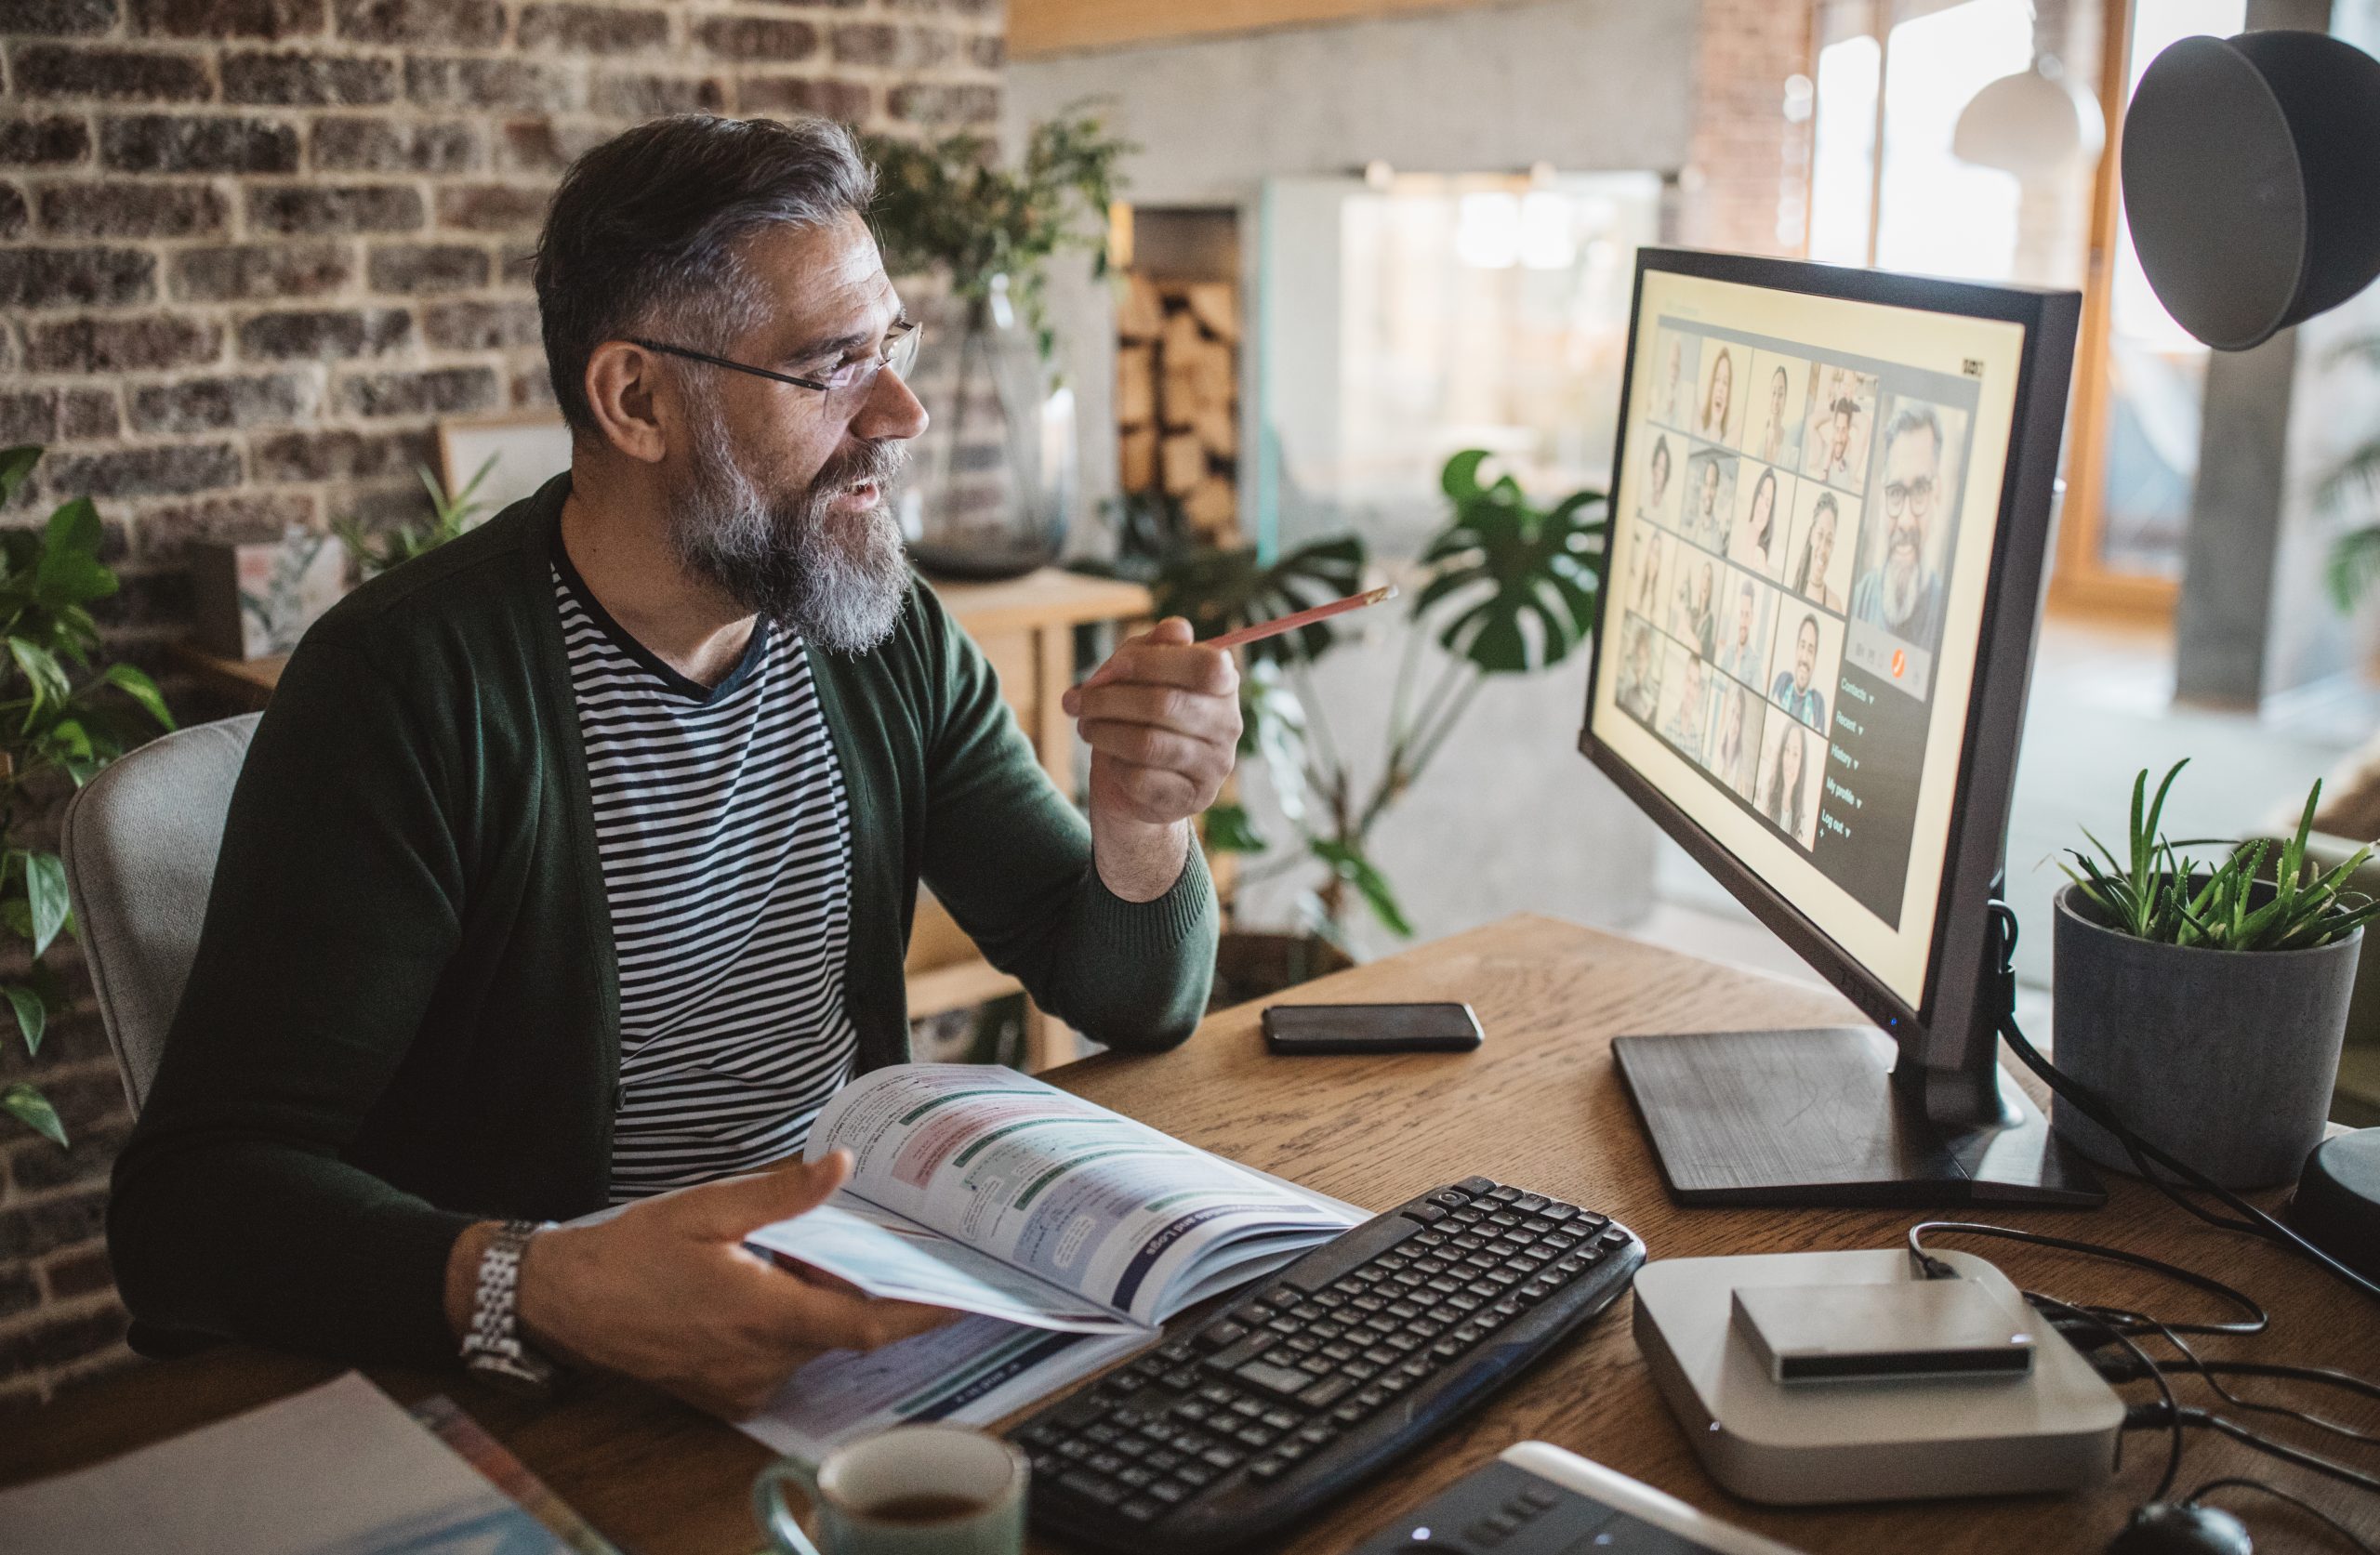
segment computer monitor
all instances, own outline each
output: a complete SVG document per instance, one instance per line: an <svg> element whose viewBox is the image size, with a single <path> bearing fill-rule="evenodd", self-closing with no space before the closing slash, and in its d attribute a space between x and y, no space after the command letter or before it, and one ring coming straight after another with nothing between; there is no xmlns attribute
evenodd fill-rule
<svg viewBox="0 0 2380 1555"><path fill-rule="evenodd" d="M2008 995L1993 915L2049 537L2053 487L2079 312L2078 294L1930 280L1821 265L1673 250L1639 254L1582 752L1875 1026L1620 1037L1614 1050L1674 1194L1687 1203L2097 1203L2096 1179L2054 1140L2031 1099L2000 1074L1996 1034Z"/></svg>

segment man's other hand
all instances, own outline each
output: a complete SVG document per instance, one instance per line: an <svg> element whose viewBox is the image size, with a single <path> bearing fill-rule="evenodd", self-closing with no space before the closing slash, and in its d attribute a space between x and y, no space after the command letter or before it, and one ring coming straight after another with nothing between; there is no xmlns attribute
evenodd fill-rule
<svg viewBox="0 0 2380 1555"><path fill-rule="evenodd" d="M1186 821L1211 804L1233 768L1241 728L1237 669L1227 651L1195 644L1189 622L1172 616L1126 641L1087 680L1066 692L1062 705L1091 749L1090 810L1098 868L1111 890L1130 901L1150 901L1171 888L1187 855Z"/></svg>
<svg viewBox="0 0 2380 1555"><path fill-rule="evenodd" d="M839 1349L867 1350L939 1326L958 1314L943 1309L874 1298L786 1270L742 1246L744 1237L760 1227L815 1208L849 1178L852 1157L839 1150L815 1164L793 1164L643 1201L598 1224L549 1230L531 1240L521 1272L518 1315L532 1342L563 1358L641 1377L711 1413L739 1420L762 1408L792 1373L821 1353Z"/></svg>

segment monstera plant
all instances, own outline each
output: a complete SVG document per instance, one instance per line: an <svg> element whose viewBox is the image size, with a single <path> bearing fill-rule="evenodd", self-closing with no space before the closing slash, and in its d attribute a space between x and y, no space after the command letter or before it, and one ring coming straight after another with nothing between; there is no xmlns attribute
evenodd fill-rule
<svg viewBox="0 0 2380 1555"><path fill-rule="evenodd" d="M118 579L100 558L105 530L91 500L78 496L57 507L42 527L0 530L0 628L8 656L0 669L0 989L30 1057L38 1053L51 1017L67 1008L71 995L61 973L46 959L61 936L73 934L63 862L47 842L54 805L131 745L174 721L149 676L129 664L104 664L99 629L88 607L117 591ZM61 1146L67 1142L63 1125L50 1100L30 1081L0 1084L0 1111ZM43 453L34 445L0 450L0 507L7 506Z"/></svg>
<svg viewBox="0 0 2380 1555"><path fill-rule="evenodd" d="M1604 493L1580 490L1550 507L1536 507L1510 474L1481 482L1486 452L1457 454L1441 474L1451 517L1419 557L1381 761L1360 765L1334 736L1311 679L1312 665L1346 638L1329 622L1250 645L1242 681L1243 756L1262 761L1292 838L1263 837L1242 804L1219 804L1207 813L1204 836L1210 850L1252 855L1240 878L1246 883L1319 865L1319 883L1301 902L1307 929L1343 945L1357 899L1390 931L1403 937L1413 931L1394 888L1371 855L1371 837L1383 816L1419 780L1490 677L1533 673L1566 659L1592 632L1606 515ZM1349 536L1314 543L1266 564L1251 549L1180 551L1163 562L1153 586L1160 613L1186 616L1201 639L1358 590L1368 564L1362 541ZM1435 669L1426 663L1432 641L1444 651Z"/></svg>

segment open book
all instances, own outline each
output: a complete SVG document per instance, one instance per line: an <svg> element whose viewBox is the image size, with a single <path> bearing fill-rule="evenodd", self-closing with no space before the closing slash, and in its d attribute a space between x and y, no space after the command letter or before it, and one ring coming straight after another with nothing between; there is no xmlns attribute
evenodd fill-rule
<svg viewBox="0 0 2380 1555"><path fill-rule="evenodd" d="M874 1071L846 1087L818 1116L804 1153L813 1160L839 1147L853 1152L856 1169L848 1186L825 1206L750 1233L753 1247L843 1279L869 1294L954 1309L1026 1327L1069 1334L1147 1336L1177 1311L1277 1269L1365 1218L1346 1206L1223 1159L1012 1070L973 1065L908 1064Z"/></svg>

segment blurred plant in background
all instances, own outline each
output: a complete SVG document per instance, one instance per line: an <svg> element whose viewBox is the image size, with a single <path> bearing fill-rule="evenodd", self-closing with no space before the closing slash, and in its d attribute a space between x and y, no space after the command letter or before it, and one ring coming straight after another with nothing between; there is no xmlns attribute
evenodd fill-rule
<svg viewBox="0 0 2380 1555"><path fill-rule="evenodd" d="M89 498L73 498L56 508L42 528L0 531L0 629L9 656L0 686L0 988L29 1055L37 1054L51 1020L70 1002L63 978L46 959L61 934L74 934L62 859L48 843L50 819L64 792L82 785L131 745L175 723L150 676L128 663L104 664L99 631L88 606L116 592L119 580L100 559L105 529ZM54 1105L35 1085L21 1079L0 1087L0 1110L62 1147L67 1136ZM0 507L15 496L41 457L42 448L26 444L0 452Z"/></svg>
<svg viewBox="0 0 2380 1555"><path fill-rule="evenodd" d="M430 551L467 532L487 505L475 499L476 493L500 456L491 454L458 492L448 494L438 476L425 466L416 466L416 472L431 501L432 517L427 525L402 524L384 531L367 533L359 521L350 519L333 521L334 531L356 560L363 578L370 578Z"/></svg>

